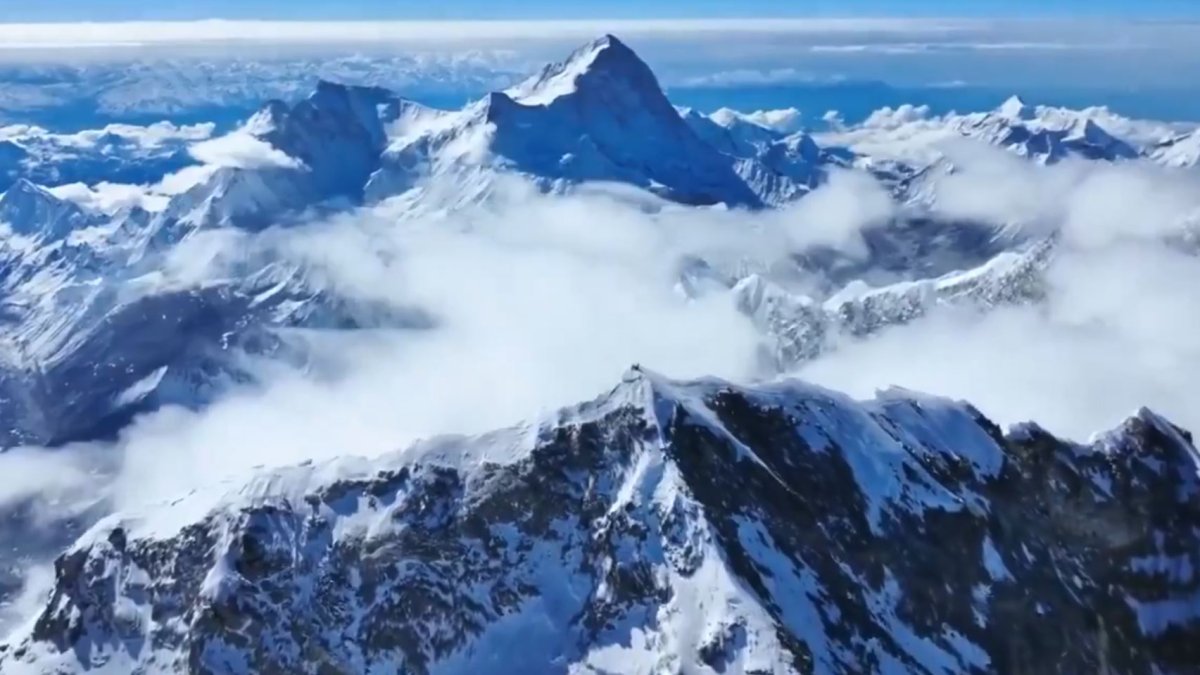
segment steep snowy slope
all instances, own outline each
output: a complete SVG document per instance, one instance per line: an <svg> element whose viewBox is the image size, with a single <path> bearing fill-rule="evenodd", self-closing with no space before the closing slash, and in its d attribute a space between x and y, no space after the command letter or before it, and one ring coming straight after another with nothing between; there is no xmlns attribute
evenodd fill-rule
<svg viewBox="0 0 1200 675"><path fill-rule="evenodd" d="M425 320L410 313L348 301L313 281L304 267L245 247L243 258L207 278L180 278L167 265L175 240L163 236L161 217L135 210L111 216L93 215L37 186L20 181L0 197L0 373L0 448L24 443L50 444L105 435L120 427L135 410L171 403L193 406L210 401L225 381L247 379L241 361L248 355L275 354L281 346L275 330L285 327L338 328L411 325Z"/></svg>
<svg viewBox="0 0 1200 675"><path fill-rule="evenodd" d="M23 179L19 179L0 196L0 222L8 225L13 234L30 237L40 241L51 241L63 239L74 231L83 229L90 224L88 216L75 204L58 198L43 188Z"/></svg>
<svg viewBox="0 0 1200 675"><path fill-rule="evenodd" d="M321 81L312 95L291 107L280 101L271 101L230 138L229 143L264 145L259 161L252 164L222 167L207 180L172 201L163 217L206 226L231 224L243 227L264 227L285 214L336 199L350 205L361 201L364 185L377 167L386 142L385 124L399 117L405 103L388 91L376 88L354 87Z"/></svg>
<svg viewBox="0 0 1200 675"><path fill-rule="evenodd" d="M767 204L774 206L784 205L801 197L824 181L829 167L849 167L856 157L844 148L821 148L808 132L802 130L786 135L727 109L708 115L684 108L680 113L685 121L700 138L723 153L736 158L735 171Z"/></svg>
<svg viewBox="0 0 1200 675"><path fill-rule="evenodd" d="M735 172L733 159L700 140L665 97L650 69L624 42L606 35L509 90L492 94L458 114L451 124L434 125L426 134L401 138L386 151L383 168L367 188L371 197L380 198L407 190L422 176L413 167L440 172L462 172L481 167L516 171L541 181L547 188L587 181L617 181L642 187L675 201L691 204L761 205L762 201Z"/></svg>
<svg viewBox="0 0 1200 675"><path fill-rule="evenodd" d="M726 154L743 158L751 158L759 156L767 147L783 139L787 135L748 120L727 110L707 115L694 109L679 109L680 115L698 137L714 148Z"/></svg>
<svg viewBox="0 0 1200 675"><path fill-rule="evenodd" d="M673 382L636 368L611 393L534 424L479 437L437 439L386 458L277 470L228 495L198 493L153 511L105 519L56 561L54 591L38 617L0 651L3 672L265 672L782 673L1191 672L1200 652L1199 581L1190 571L1200 564L1200 458L1188 435L1145 409L1087 447L1064 442L1029 424L1005 435L970 405L896 390L864 403L795 381L746 390L718 380Z"/></svg>
<svg viewBox="0 0 1200 675"><path fill-rule="evenodd" d="M437 111L403 99L385 90L321 82L313 95L294 106L272 101L236 133L214 141L234 145L261 144L258 154L271 160L221 168L203 183L171 202L165 218L205 226L229 224L257 228L313 206L356 204L418 191L426 205L443 198L452 206L486 195L498 176L511 172L530 178L548 190L560 191L581 182L606 181L630 184L684 204L722 204L753 207L780 204L802 195L822 180L821 164L830 160L806 134L785 137L740 118L729 118L741 131L773 142L754 148L714 146L669 103L651 70L630 48L613 36L604 36L505 92L495 92L459 111ZM449 198L438 192L438 184L450 179L460 186Z"/></svg>

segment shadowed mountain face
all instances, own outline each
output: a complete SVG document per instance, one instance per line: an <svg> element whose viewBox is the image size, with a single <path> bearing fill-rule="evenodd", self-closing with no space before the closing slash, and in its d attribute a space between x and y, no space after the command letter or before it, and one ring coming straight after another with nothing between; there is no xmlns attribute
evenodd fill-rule
<svg viewBox="0 0 1200 675"><path fill-rule="evenodd" d="M607 396L562 412L537 427L433 441L380 461L280 470L235 494L216 498L206 516L186 499L158 513L105 520L56 562L54 594L26 634L0 650L5 673L29 665L149 672L481 672L957 673L1022 672L1188 673L1200 655L1196 568L1200 526L1198 456L1189 435L1145 410L1086 447L1064 442L1030 425L1006 436L969 405L897 390L865 403L795 382L748 390L715 380L679 383L635 369Z"/></svg>

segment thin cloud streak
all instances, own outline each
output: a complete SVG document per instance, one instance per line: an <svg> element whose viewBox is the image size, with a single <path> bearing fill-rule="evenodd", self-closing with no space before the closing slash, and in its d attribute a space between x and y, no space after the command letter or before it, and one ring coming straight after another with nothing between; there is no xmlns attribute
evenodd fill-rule
<svg viewBox="0 0 1200 675"><path fill-rule="evenodd" d="M892 34L923 33L953 33L979 26L978 22L947 20L883 19L719 19L524 21L390 21L336 22L275 21L232 21L216 19L190 22L49 23L20 23L0 24L0 48L9 49L44 47L74 48L88 46L134 46L245 41L283 43L337 43L376 42L380 43L448 41L457 42L484 39L542 39L551 34L556 39L575 40L613 31L625 35L664 35L715 33L803 33L807 34L877 32Z"/></svg>

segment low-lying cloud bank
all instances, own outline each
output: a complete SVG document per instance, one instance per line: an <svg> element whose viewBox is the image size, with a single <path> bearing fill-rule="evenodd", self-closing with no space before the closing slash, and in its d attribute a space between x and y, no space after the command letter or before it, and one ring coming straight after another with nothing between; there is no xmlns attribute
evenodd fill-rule
<svg viewBox="0 0 1200 675"><path fill-rule="evenodd" d="M1036 234L1060 233L1066 243L1074 247L1099 248L1127 241L1154 241L1187 231L1189 225L1200 222L1200 194L1195 173L1177 171L1147 162L1108 163L1073 159L1048 166L1033 164L997 148L963 140L939 144L939 149L958 169L938 181L935 192L938 211L947 217L997 223L1015 223Z"/></svg>
<svg viewBox="0 0 1200 675"><path fill-rule="evenodd" d="M761 339L723 291L689 299L676 287L684 261L701 258L728 275L788 268L788 253L819 244L864 257L861 232L894 217L897 207L874 180L845 171L791 209L765 213L689 209L631 199L623 191L598 189L572 196L544 196L517 184L489 204L448 216L408 221L387 204L299 228L197 240L173 257L201 278L250 249L302 261L341 295L423 310L433 318L433 329L306 335L313 357L308 372L279 370L262 386L237 394L200 413L167 410L138 420L119 443L126 459L119 492L124 501L167 498L190 485L243 469L346 454L376 454L436 433L484 431L596 395L636 361L678 378L712 374L743 380L762 376L753 355ZM1200 397L1189 384L1199 375L1193 337L1200 326L1200 262L1168 238L1182 232L1199 205L1196 177L1148 166L1070 163L1044 168L989 151L955 156L959 169L938 183L936 209L944 216L1023 226L1030 237L1059 232L1059 252L1048 274L1045 302L983 314L942 312L862 341L848 341L797 374L865 396L876 388L898 385L969 399L1006 424L1034 418L1056 431L1082 438L1146 404L1200 428Z"/></svg>
<svg viewBox="0 0 1200 675"><path fill-rule="evenodd" d="M1072 161L1044 167L979 144L963 143L944 147L957 170L936 182L934 210L945 217L1016 226L1028 236L1057 238L1056 255L1045 277L1046 298L1040 302L986 313L941 311L908 325L889 329L871 339L845 342L828 355L802 368L798 375L863 396L890 383L969 400L1004 424L1033 419L1054 431L1082 439L1119 421L1140 406L1148 406L1191 428L1200 428L1200 395L1192 384L1199 375L1200 345L1193 339L1200 327L1200 265L1194 241L1200 219L1200 176L1139 162L1118 164Z"/></svg>
<svg viewBox="0 0 1200 675"><path fill-rule="evenodd" d="M1081 440L1112 425L1144 404L1189 429L1200 428L1200 395L1194 386L1200 349L1193 338L1200 327L1200 301L1195 290L1200 278L1200 267L1192 256L1147 246L1124 251L1063 255L1051 270L1048 299L1041 305L1006 308L987 314L941 312L904 327L892 328L876 338L848 344L799 370L798 376L864 397L888 382L970 401L994 419L1007 424L1026 419Z"/></svg>

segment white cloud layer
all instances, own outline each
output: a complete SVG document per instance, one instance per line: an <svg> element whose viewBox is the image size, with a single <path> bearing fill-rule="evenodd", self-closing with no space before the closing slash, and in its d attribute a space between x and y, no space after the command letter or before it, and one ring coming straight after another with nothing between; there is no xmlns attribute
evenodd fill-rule
<svg viewBox="0 0 1200 675"><path fill-rule="evenodd" d="M866 255L861 232L866 228L886 223L897 211L897 206L887 191L870 175L860 171L833 170L826 183L784 211L780 217L785 220L791 240L791 250L799 251L812 246L827 246L840 249L854 255Z"/></svg>
<svg viewBox="0 0 1200 675"><path fill-rule="evenodd" d="M189 149L189 153L200 162L214 166L253 169L270 167L299 168L303 166L301 162L251 134L239 131L194 144Z"/></svg>
<svg viewBox="0 0 1200 675"><path fill-rule="evenodd" d="M270 62L321 54L417 55L434 51L467 55L501 49L513 58L503 59L498 71L533 69L562 50L607 32L628 39L668 83L701 86L732 86L830 81L837 79L928 83L956 80L972 84L1029 85L1046 82L1076 86L1188 86L1200 76L1200 56L1192 49L1200 33L1200 24L1106 20L882 19L839 19L799 18L528 21L232 21L0 24L0 61L125 60L158 57L228 61L251 56ZM1 97L16 97L31 106L41 97L61 95L17 81ZM444 75L444 69L434 62L426 76ZM1054 68L1044 68L1047 55L1055 58ZM220 79L223 71L218 67L207 75ZM202 78L193 78L192 86L207 86ZM262 67L251 74L263 77Z"/></svg>
<svg viewBox="0 0 1200 675"><path fill-rule="evenodd" d="M1047 296L1043 302L988 313L940 311L865 341L845 341L837 350L799 370L800 376L862 396L893 384L968 400L1003 424L1033 419L1055 432L1081 439L1110 426L1145 405L1192 429L1200 429L1200 394L1193 384L1200 375L1200 348L1194 339L1200 328L1200 262L1186 240L1200 222L1200 174L1167 170L1148 163L1067 162L1043 167L978 143L960 143L949 149L958 170L936 184L937 208L944 216L1018 225L1034 237L1058 233L1058 252L1047 274Z"/></svg>
<svg viewBox="0 0 1200 675"><path fill-rule="evenodd" d="M803 113L794 107L780 109L760 110L744 113L728 108L721 108L713 112L710 116L721 125L728 126L735 120L746 121L779 132L788 134L800 131L803 126Z"/></svg>
<svg viewBox="0 0 1200 675"><path fill-rule="evenodd" d="M458 42L485 39L531 39L552 35L560 39L586 39L608 32L630 35L672 35L720 31L733 34L766 33L831 34L870 31L898 34L957 31L971 26L970 22L942 20L870 19L725 19L607 20L523 21L281 21L227 21L83 23L48 23L0 24L0 48L11 49L46 47L60 48L141 46L157 44L188 44L221 42L380 43L446 41Z"/></svg>
<svg viewBox="0 0 1200 675"><path fill-rule="evenodd" d="M191 125L176 125L166 121L156 123L143 126L124 124L110 124L98 129L90 129L72 133L56 133L35 125L19 124L0 126L0 140L9 140L24 143L43 141L52 145L76 149L94 149L111 138L137 145L145 149L153 149L172 142L185 142L206 140L211 136L216 126L210 122Z"/></svg>
<svg viewBox="0 0 1200 675"><path fill-rule="evenodd" d="M103 213L115 213L123 209L137 207L153 212L161 211L166 208L168 199L165 195L157 194L145 186L102 182L91 186L81 183L73 183L49 188L50 192L61 199L72 201L87 210Z"/></svg>
<svg viewBox="0 0 1200 675"><path fill-rule="evenodd" d="M759 259L787 249L783 220L747 221L747 214L679 209L652 218L635 206L602 193L567 198L541 197L521 191L496 207L418 223L396 223L387 205L300 230L220 240L198 236L176 259L195 273L197 260L218 264L233 252L266 248L311 265L344 295L429 310L438 326L430 330L311 336L317 355L315 374L277 373L265 388L227 398L203 413L165 411L139 420L123 442L126 464L117 492L128 502L157 499L255 467L349 454L375 454L395 449L419 437L448 432L479 432L543 414L562 404L588 399L613 385L631 364L641 362L680 376L719 375L744 379L753 373L758 336L725 295L691 301L674 290L680 259L698 254L734 262L744 256Z"/></svg>
<svg viewBox="0 0 1200 675"><path fill-rule="evenodd" d="M861 174L842 172L791 209L760 214L670 207L648 214L643 204L600 189L568 197L541 196L521 186L503 190L491 206L418 221L401 220L390 203L303 227L251 235L217 231L187 240L164 270L178 278L205 279L227 263L266 252L303 262L344 296L428 311L436 326L426 330L314 333L307 338L314 355L309 371L264 370L265 385L229 396L203 412L166 410L139 419L114 450L125 460L115 491L124 505L171 497L192 487L267 466L349 454L378 454L435 433L485 431L593 396L612 385L630 364L641 363L678 378L712 374L744 380L756 376L758 335L724 292L689 300L675 288L682 260L700 257L722 270L772 269L792 251L819 243L862 254L861 230L893 216L895 207L878 184ZM948 209L1003 222L1020 222L1038 233L1057 222L1064 230L1063 246L1049 276L1049 297L1041 304L983 315L940 312L864 341L845 343L798 374L863 396L895 384L970 399L1004 424L1035 418L1057 432L1081 436L1113 424L1142 404L1157 408L1187 425L1200 425L1200 397L1189 384L1200 376L1193 337L1200 326L1200 263L1161 241L1178 228L1177 210L1193 206L1196 178L1158 176L1148 167L1009 166L1011 186L980 170L995 158L983 156L943 185ZM1012 196L1040 183L1027 204Z"/></svg>
<svg viewBox="0 0 1200 675"><path fill-rule="evenodd" d="M940 143L940 149L955 164L957 171L941 178L936 187L937 210L947 217L1005 223L1019 223L1028 228L1059 231L1067 244L1078 247L1098 248L1127 241L1166 237L1183 230L1188 224L1200 222L1200 193L1195 175L1165 168L1149 162L1107 163L1073 159L1049 166L1036 165L995 147L964 140Z"/></svg>

